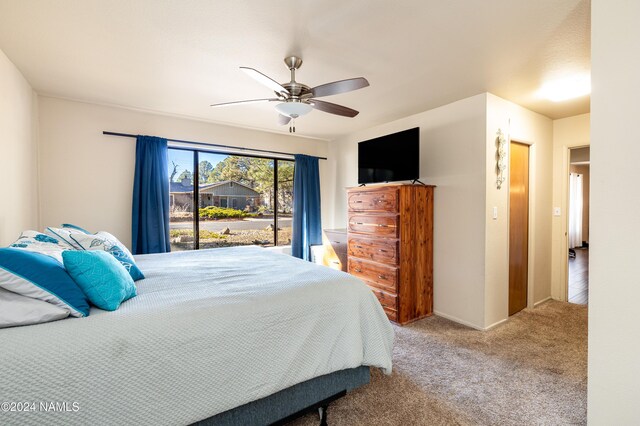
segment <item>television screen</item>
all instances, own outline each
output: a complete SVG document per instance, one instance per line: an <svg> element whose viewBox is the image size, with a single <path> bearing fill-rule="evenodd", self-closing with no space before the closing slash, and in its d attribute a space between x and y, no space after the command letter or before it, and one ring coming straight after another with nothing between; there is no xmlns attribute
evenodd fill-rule
<svg viewBox="0 0 640 426"><path fill-rule="evenodd" d="M419 127L410 129L358 143L358 183L363 184L419 179Z"/></svg>

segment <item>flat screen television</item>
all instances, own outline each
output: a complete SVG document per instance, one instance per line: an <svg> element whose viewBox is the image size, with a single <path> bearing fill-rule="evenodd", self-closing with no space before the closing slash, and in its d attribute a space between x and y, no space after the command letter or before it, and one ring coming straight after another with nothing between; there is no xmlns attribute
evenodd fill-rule
<svg viewBox="0 0 640 426"><path fill-rule="evenodd" d="M420 174L419 169L419 127L410 129L358 143L358 183L362 184L401 181L406 180L417 180Z"/></svg>

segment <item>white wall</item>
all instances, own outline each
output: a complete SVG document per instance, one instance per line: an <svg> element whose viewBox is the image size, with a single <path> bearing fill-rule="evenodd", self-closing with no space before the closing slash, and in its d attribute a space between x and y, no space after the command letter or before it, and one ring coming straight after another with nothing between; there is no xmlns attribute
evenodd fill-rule
<svg viewBox="0 0 640 426"><path fill-rule="evenodd" d="M552 120L490 94L486 93L386 124L354 133L330 143L330 168L336 168L329 177L334 179L333 226L346 227L346 187L357 185L357 142L413 127L420 126L421 148L420 168L422 182L438 185L435 192L434 263L434 309L437 314L480 329L486 329L508 318L508 205L509 193L508 182L499 191L495 184L496 131L500 128L514 140L531 144L530 190L531 194L530 229L530 305L550 297L551 245ZM498 207L498 220L492 220L492 206Z"/></svg>
<svg viewBox="0 0 640 426"><path fill-rule="evenodd" d="M22 230L38 228L38 180L37 157L37 98L29 84L5 54L0 49L0 183L0 246L5 246L16 240Z"/></svg>
<svg viewBox="0 0 640 426"><path fill-rule="evenodd" d="M484 327L490 327L508 318L509 274L509 178L508 169L504 176L506 180L500 190L496 187L496 141L498 128L513 141L524 143L530 145L529 191L530 195L529 228L529 252L528 307L550 297L551 254L549 249L551 245L551 225L552 145L553 135L552 120L491 94L487 94L486 161L486 195L485 224L486 228L485 307ZM494 220L492 214L493 206L498 208L498 218ZM507 153L507 165L510 157Z"/></svg>
<svg viewBox="0 0 640 426"><path fill-rule="evenodd" d="M640 274L638 270L638 241L640 237L640 133L638 126L640 115L640 50L638 44L640 37L640 2L628 0L592 0L592 82L591 113L591 202L590 247L588 397L588 422L592 425L640 425L640 337L640 322L638 318L638 301L640 297Z"/></svg>
<svg viewBox="0 0 640 426"><path fill-rule="evenodd" d="M103 130L135 134L144 134L179 139L321 156L327 156L327 141L251 130L115 107L91 104L46 97L39 97L40 144L41 218L40 223L42 227L64 223L74 223L91 230L109 230L126 244L130 246L132 193L135 157L135 139L101 135ZM326 161L320 161L322 196L324 202L328 197L326 190Z"/></svg>
<svg viewBox="0 0 640 426"><path fill-rule="evenodd" d="M566 234L568 230L568 199L569 149L573 147L588 146L590 142L590 113L553 121L553 206L560 208L561 215L552 217L552 262L551 293L554 300L567 301L566 286L568 259L568 247Z"/></svg>
<svg viewBox="0 0 640 426"><path fill-rule="evenodd" d="M420 127L420 181L436 185L434 205L434 305L436 313L481 329L484 324L483 302L484 298L485 176L485 133L486 95L482 94L441 107L385 124L351 134L330 143L330 167L333 171L335 204L330 208L334 213L332 225L336 227L346 227L347 209L345 188L357 185L357 142L418 126Z"/></svg>

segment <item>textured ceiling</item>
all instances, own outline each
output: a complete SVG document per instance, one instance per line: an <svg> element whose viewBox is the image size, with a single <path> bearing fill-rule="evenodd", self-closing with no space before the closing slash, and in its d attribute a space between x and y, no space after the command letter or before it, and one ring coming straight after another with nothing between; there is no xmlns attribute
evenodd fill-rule
<svg viewBox="0 0 640 426"><path fill-rule="evenodd" d="M147 0L0 0L0 46L39 93L67 98L138 108L284 133L288 129L278 126L272 103L213 109L208 104L269 96L273 94L239 70L239 66L253 67L281 82L289 81L289 73L281 60L290 53L302 56L304 63L296 79L310 86L362 75L370 81L371 87L323 99L362 111L354 120L314 111L297 121L298 134L327 139L419 112L486 91L490 92L554 119L589 112L589 97L558 103L538 99L535 92L547 80L590 70L590 2L586 0L417 0L397 2L382 0L279 0L275 1Z"/></svg>

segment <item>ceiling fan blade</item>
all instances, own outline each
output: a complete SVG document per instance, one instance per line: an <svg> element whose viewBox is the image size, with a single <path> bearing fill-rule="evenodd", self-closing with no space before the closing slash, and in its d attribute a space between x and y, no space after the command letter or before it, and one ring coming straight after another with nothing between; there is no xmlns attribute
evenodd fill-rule
<svg viewBox="0 0 640 426"><path fill-rule="evenodd" d="M281 114L279 114L278 119L278 124L280 125L284 125L288 124L291 120L291 117L286 116Z"/></svg>
<svg viewBox="0 0 640 426"><path fill-rule="evenodd" d="M286 95L290 95L290 92L280 84L274 80L262 73L252 68L246 67L240 67L241 70L254 79L260 83L266 86L272 90L277 93L282 93Z"/></svg>
<svg viewBox="0 0 640 426"><path fill-rule="evenodd" d="M280 101L280 99L276 98L271 98L269 99L261 99L247 100L230 102L214 104L210 105L212 107L220 107L236 105L243 104L259 103L268 102Z"/></svg>
<svg viewBox="0 0 640 426"><path fill-rule="evenodd" d="M308 103L314 108L321 111L337 115L349 117L355 117L360 112L347 107L323 101L320 101L315 99L311 99Z"/></svg>
<svg viewBox="0 0 640 426"><path fill-rule="evenodd" d="M311 89L314 98L339 94L355 90L369 86L369 82L363 77L355 78L332 82L317 86Z"/></svg>

